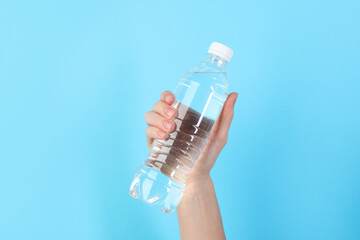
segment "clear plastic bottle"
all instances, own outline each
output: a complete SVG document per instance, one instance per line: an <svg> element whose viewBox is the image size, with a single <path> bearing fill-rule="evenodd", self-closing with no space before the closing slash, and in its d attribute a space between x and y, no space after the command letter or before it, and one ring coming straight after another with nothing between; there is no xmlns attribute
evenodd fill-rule
<svg viewBox="0 0 360 240"><path fill-rule="evenodd" d="M150 205L158 207L162 211L166 213L174 212L182 197L188 173L195 162L206 142L213 126L221 111L228 94L228 82L225 69L225 65L230 61L233 51L225 45L213 41L208 51L208 58L183 76L174 92L175 96L175 100L173 107L177 109L178 115L174 120L176 127L166 140L155 140L153 144L148 157L136 174L130 187L130 196L136 199L140 199Z"/></svg>

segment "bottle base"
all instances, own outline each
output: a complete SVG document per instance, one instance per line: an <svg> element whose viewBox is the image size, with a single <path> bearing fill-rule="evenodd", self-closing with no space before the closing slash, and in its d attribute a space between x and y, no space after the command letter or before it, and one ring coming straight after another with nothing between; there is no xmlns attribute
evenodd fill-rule
<svg viewBox="0 0 360 240"><path fill-rule="evenodd" d="M139 199L151 206L155 206L165 213L172 213L176 208L180 201L182 197L185 184L178 183L162 173L152 168L146 166L142 166L136 174L131 184L129 193L131 197L135 199Z"/></svg>

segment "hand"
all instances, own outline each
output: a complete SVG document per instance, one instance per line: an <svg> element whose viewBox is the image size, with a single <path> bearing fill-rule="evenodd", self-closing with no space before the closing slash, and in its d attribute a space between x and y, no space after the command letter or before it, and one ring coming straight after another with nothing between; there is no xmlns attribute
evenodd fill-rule
<svg viewBox="0 0 360 240"><path fill-rule="evenodd" d="M207 142L191 170L187 180L187 186L193 183L203 179L209 176L210 171L214 165L221 151L227 142L229 129L231 124L234 112L234 105L237 99L237 93L231 93L225 102L222 110L214 126ZM150 150L154 139L166 139L169 132L171 132L175 129L175 125L172 119L176 116L177 112L171 105L175 102L175 96L171 92L165 91L160 95L160 100L153 105L152 111L147 112L145 115L145 120L148 125L146 132L147 143Z"/></svg>
<svg viewBox="0 0 360 240"><path fill-rule="evenodd" d="M228 133L232 120L234 112L234 107L237 97L237 93L231 93L225 102L221 113L214 126L207 142L189 173L182 199L177 208L179 226L181 239L226 239L222 223L220 211L217 201L214 186L210 176L210 172L227 141ZM154 104L152 111L146 113L145 120L148 125L146 131L147 143L150 149L154 139L166 139L167 135L175 129L175 124L171 121L177 114L176 110L170 106L175 102L175 97L170 91L166 91L161 94L160 100Z"/></svg>

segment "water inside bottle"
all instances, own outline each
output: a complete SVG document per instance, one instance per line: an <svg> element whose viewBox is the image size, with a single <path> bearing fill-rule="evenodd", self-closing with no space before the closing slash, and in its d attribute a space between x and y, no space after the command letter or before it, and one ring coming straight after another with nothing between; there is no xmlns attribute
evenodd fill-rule
<svg viewBox="0 0 360 240"><path fill-rule="evenodd" d="M198 157L203 146L206 142L215 121L207 118L193 109L180 103L175 104L178 111L178 115L174 120L176 127L166 140L155 140L149 155L147 159L136 175L130 187L130 194L133 198L140 199L153 206L158 206L164 213L170 213L174 210L181 200L188 173Z"/></svg>
<svg viewBox="0 0 360 240"><path fill-rule="evenodd" d="M180 183L185 183L189 172L195 161L199 155L202 148L206 141L215 121L207 118L188 106L179 103L177 104L178 116L173 120L177 126L174 131L170 133L168 139L164 140L155 140L147 160L143 163L147 166L157 170L174 180Z"/></svg>
<svg viewBox="0 0 360 240"><path fill-rule="evenodd" d="M151 206L155 206L165 213L170 213L174 211L178 205L182 197L188 175L205 144L226 99L228 86L225 72L214 69L214 72L209 70L214 66L206 62L194 71L187 72L179 83L174 93L178 101L173 106L177 109L178 113L177 117L173 120L176 125L175 131L171 132L166 140L154 140L153 144L147 159L136 174L130 188L130 196L136 199L140 199Z"/></svg>

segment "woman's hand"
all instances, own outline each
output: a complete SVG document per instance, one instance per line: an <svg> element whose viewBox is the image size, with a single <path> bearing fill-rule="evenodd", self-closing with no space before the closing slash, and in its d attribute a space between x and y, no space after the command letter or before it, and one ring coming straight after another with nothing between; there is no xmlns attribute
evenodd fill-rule
<svg viewBox="0 0 360 240"><path fill-rule="evenodd" d="M182 240L202 239L213 240L225 239L225 234L223 228L220 212L213 183L210 177L210 172L227 141L228 133L234 113L234 107L237 97L237 93L231 93L224 104L222 111L218 118L207 142L189 173L182 199L177 209L180 232ZM170 91L166 91L161 94L160 100L154 104L152 111L146 113L145 120L148 125L146 132L147 142L150 149L154 139L166 139L168 133L175 129L175 124L171 121L177 114L176 110L171 106L175 100L174 96Z"/></svg>
<svg viewBox="0 0 360 240"><path fill-rule="evenodd" d="M229 129L231 124L234 112L234 107L237 97L237 93L231 93L224 104L222 111L215 125L207 142L191 170L187 181L187 185L208 176L216 161L216 160L227 141ZM153 105L152 111L147 112L145 115L145 120L148 125L146 132L147 143L150 150L154 139L166 139L169 132L171 132L175 129L175 125L172 119L176 116L177 112L171 105L175 102L175 95L168 91L164 91L160 96L160 100Z"/></svg>

